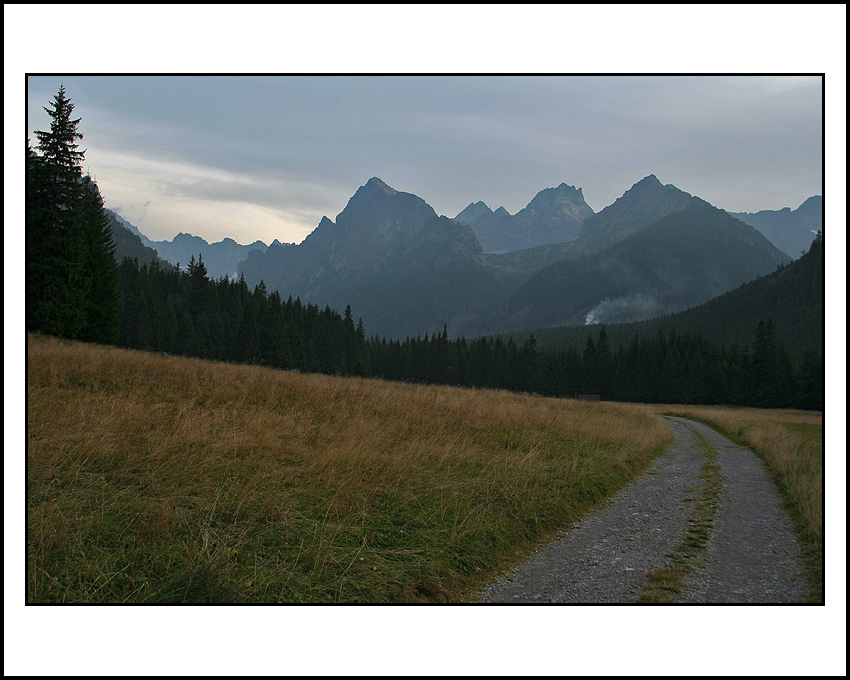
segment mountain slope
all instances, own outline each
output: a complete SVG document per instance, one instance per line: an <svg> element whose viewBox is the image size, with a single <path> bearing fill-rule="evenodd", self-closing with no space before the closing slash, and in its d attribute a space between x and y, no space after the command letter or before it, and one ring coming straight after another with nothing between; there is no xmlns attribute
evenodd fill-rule
<svg viewBox="0 0 850 680"><path fill-rule="evenodd" d="M265 253L252 253L239 267L250 287L264 281L269 291L276 290L284 297L299 297L304 301L339 310L350 304L356 316L362 317L368 333L397 338L441 331L444 324L452 326L456 317L473 313L476 308L493 299L503 300L509 288L498 270L490 266L471 227L441 217L420 197L391 188L378 178L372 178L354 194L335 222L324 216L319 225L300 245L287 248L271 248Z"/></svg>
<svg viewBox="0 0 850 680"><path fill-rule="evenodd" d="M173 269L173 265L160 258L155 250L143 244L140 233L134 226L109 209L105 209L105 213L110 221L115 245L115 259L120 264L126 257L137 260L140 265L149 265L157 261L160 266L166 269Z"/></svg>
<svg viewBox="0 0 850 680"><path fill-rule="evenodd" d="M635 184L612 204L584 221L578 238L577 251L583 253L597 252L632 235L663 218L686 208L708 203L679 189L672 184L662 185L654 174L650 174Z"/></svg>
<svg viewBox="0 0 850 680"><path fill-rule="evenodd" d="M697 199L690 207L668 216L603 250L581 258L562 261L538 271L510 297L507 303L488 318L489 329L479 328L484 332L507 328L517 329L589 323L612 323L637 320L679 311L703 302L775 269L790 260L752 227L732 218L728 214Z"/></svg>
<svg viewBox="0 0 850 680"><path fill-rule="evenodd" d="M823 239L819 238L812 243L808 252L787 266L738 287L693 308L673 314L633 323L618 323L605 325L612 347L628 343L633 336L645 337L656 334L659 328L672 329L681 334L697 334L714 341L746 347L752 342L754 330L760 320L773 319L777 338L793 355L800 356L806 351L823 352L824 279L824 254ZM539 347L552 348L584 344L590 328L582 325L556 328L538 328L533 331ZM523 342L529 332L513 334L517 342Z"/></svg>

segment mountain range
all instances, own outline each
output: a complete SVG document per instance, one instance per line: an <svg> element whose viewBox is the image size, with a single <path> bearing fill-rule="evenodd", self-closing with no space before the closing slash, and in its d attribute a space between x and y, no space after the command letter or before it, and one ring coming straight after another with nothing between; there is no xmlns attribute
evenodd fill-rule
<svg viewBox="0 0 850 680"><path fill-rule="evenodd" d="M767 274L790 262L790 258L776 248L758 231L699 199L681 197L682 208L647 225L605 248L580 257L561 261L540 270L514 292L503 306L495 310L476 326L476 334L514 330L554 326L635 321L680 311L702 303L746 282ZM615 220L602 220L600 224L620 224L621 232L640 224L639 220L621 220L625 213L618 208ZM598 235L588 230L583 238L595 239ZM631 192L644 190L636 185ZM610 237L602 235L601 242Z"/></svg>
<svg viewBox="0 0 850 680"><path fill-rule="evenodd" d="M391 339L441 332L445 326L452 337L499 333L554 325L633 321L686 310L788 264L792 258L752 225L650 174L635 184L616 201L596 214L585 202L580 188L564 184L539 192L525 208L512 216L503 207L493 211L482 202L471 203L453 219L438 214L423 198L394 189L375 176L357 190L334 221L324 216L314 231L299 245L283 244L240 246L228 238L216 245L182 233L170 242L142 241L170 261L186 263L191 255L201 251L210 276L243 275L251 288L263 281L268 291L338 310L350 305L356 317L361 316L368 334ZM799 231L802 215L817 223L818 196L794 211L793 228ZM229 259L216 260L216 253L226 251ZM750 219L766 221L765 211ZM782 234L785 222L771 232Z"/></svg>
<svg viewBox="0 0 850 680"><path fill-rule="evenodd" d="M794 258L807 251L818 231L823 232L823 196L811 196L794 211L787 207L780 210L765 210L754 213L729 213L734 217L756 228L781 250Z"/></svg>
<svg viewBox="0 0 850 680"><path fill-rule="evenodd" d="M526 207L513 216L502 206L493 211L483 202L471 203L453 219L457 222L471 226L485 253L501 253L526 249L542 245L572 241L577 238L584 221L595 213L584 200L581 189L563 183L557 187L545 189L539 192Z"/></svg>
<svg viewBox="0 0 850 680"><path fill-rule="evenodd" d="M253 251L266 251L269 246L259 240L247 245L241 245L231 238L226 238L219 242L209 243L203 238L186 233L180 232L170 241L152 241L113 210L108 210L115 220L132 233L137 235L145 247L155 250L159 257L173 265L179 264L184 270L192 258L202 258L210 278L217 279L224 276L235 277L239 263ZM275 240L274 245L281 246L285 245Z"/></svg>

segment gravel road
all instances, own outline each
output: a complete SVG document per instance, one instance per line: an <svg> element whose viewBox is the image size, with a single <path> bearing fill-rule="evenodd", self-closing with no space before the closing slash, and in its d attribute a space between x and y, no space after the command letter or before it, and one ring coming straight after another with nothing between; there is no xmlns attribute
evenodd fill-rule
<svg viewBox="0 0 850 680"><path fill-rule="evenodd" d="M672 555L680 550L698 513L706 511L706 493L714 499L710 509L709 533L686 578L677 601L683 603L794 603L806 596L799 545L780 499L763 466L751 450L737 446L705 425L681 418L666 417L676 441L641 475L597 510L560 534L551 544L480 592L477 601L496 603L635 603L644 591L648 572L672 565ZM713 466L715 486L710 487L712 477L706 473L708 463Z"/></svg>

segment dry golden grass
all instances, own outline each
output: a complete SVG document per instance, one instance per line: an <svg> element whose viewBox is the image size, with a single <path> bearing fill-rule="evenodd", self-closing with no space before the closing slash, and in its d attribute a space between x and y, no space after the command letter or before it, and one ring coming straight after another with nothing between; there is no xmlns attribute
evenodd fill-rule
<svg viewBox="0 0 850 680"><path fill-rule="evenodd" d="M246 601L387 602L456 601L509 558L575 518L640 472L671 438L665 425L644 407L550 399L504 392L407 385L353 378L345 379L172 357L30 336L28 346L28 601L115 602Z"/></svg>

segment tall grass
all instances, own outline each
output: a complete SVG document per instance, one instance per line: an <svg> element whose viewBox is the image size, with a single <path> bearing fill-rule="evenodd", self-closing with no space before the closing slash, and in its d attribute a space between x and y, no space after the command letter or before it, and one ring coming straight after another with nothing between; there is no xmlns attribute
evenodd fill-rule
<svg viewBox="0 0 850 680"><path fill-rule="evenodd" d="M735 442L752 448L765 462L782 495L802 543L810 585L810 600L820 602L823 598L823 554L824 547L823 524L823 447L822 416L821 412L714 407L667 406L656 407L659 411L700 420L728 436Z"/></svg>
<svg viewBox="0 0 850 680"><path fill-rule="evenodd" d="M644 407L550 399L504 392L416 386L353 378L337 378L218 363L69 342L32 335L28 337L28 540L27 591L30 602L459 602L488 576L556 529L573 520L638 473L671 440L667 427Z"/></svg>

